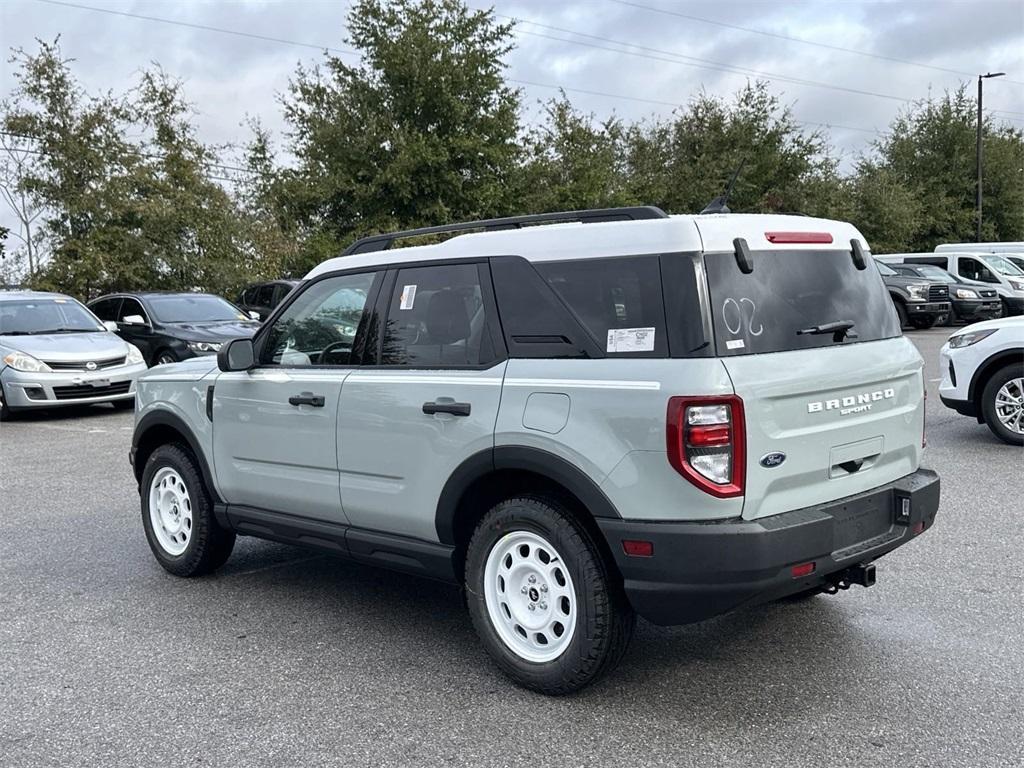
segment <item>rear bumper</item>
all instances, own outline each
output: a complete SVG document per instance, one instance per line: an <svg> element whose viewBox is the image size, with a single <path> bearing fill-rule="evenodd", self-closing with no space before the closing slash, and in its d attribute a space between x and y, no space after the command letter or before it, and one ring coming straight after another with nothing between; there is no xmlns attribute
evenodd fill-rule
<svg viewBox="0 0 1024 768"><path fill-rule="evenodd" d="M767 601L827 584L828 579L856 565L868 563L906 543L933 524L939 503L939 477L929 469L919 471L871 491L817 506L750 521L692 522L668 523L597 519L624 579L625 590L634 610L649 621L663 625L685 624L703 620L742 606ZM626 556L623 550L623 539L653 542L652 557ZM816 570L808 577L793 579L791 566L814 561ZM909 498L910 519L894 520L902 498Z"/></svg>

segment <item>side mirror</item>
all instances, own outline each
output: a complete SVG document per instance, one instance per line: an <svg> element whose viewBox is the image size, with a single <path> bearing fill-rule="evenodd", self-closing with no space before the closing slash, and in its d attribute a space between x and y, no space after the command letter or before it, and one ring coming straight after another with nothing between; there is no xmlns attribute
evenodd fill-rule
<svg viewBox="0 0 1024 768"><path fill-rule="evenodd" d="M255 355L253 341L249 338L242 338L232 340L222 345L217 356L219 370L226 372L251 370L255 365Z"/></svg>
<svg viewBox="0 0 1024 768"><path fill-rule="evenodd" d="M260 314L258 311L250 310L248 313L249 317L253 320L259 321L262 319Z"/></svg>
<svg viewBox="0 0 1024 768"><path fill-rule="evenodd" d="M103 324L106 329L111 332L117 332L118 328L117 323L112 321L103 321Z"/></svg>
<svg viewBox="0 0 1024 768"><path fill-rule="evenodd" d="M135 325L147 325L145 320L142 316L136 315L129 315L124 317L122 321L124 324Z"/></svg>

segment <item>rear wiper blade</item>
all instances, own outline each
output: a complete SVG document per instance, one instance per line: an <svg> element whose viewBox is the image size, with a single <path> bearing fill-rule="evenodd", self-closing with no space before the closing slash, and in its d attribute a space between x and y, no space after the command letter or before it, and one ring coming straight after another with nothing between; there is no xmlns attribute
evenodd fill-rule
<svg viewBox="0 0 1024 768"><path fill-rule="evenodd" d="M818 335L833 334L833 342L841 342L845 337L856 338L857 334L850 332L855 326L854 322L845 320L841 320L817 325L812 327L801 329L797 331L797 335Z"/></svg>

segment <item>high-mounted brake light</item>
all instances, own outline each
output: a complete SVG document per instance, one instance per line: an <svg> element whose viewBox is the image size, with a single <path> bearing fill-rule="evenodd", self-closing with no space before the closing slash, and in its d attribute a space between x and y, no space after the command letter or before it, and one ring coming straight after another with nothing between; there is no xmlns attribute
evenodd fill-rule
<svg viewBox="0 0 1024 768"><path fill-rule="evenodd" d="M767 231L765 234L766 239L773 244L830 244L834 241L831 234L827 232L806 232L784 231Z"/></svg>
<svg viewBox="0 0 1024 768"><path fill-rule="evenodd" d="M671 397L668 404L666 427L667 448L669 461L675 469L694 485L707 493L720 498L740 496L744 493L745 467L745 420L742 400L737 395L727 396Z"/></svg>

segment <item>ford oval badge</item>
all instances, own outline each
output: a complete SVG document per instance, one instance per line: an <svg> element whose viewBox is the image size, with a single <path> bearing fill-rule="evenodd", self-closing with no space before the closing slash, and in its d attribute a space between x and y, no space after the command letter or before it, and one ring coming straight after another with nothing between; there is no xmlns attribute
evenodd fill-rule
<svg viewBox="0 0 1024 768"><path fill-rule="evenodd" d="M759 462L764 468L773 468L782 464L786 458L786 454L781 452L774 452L763 455Z"/></svg>

